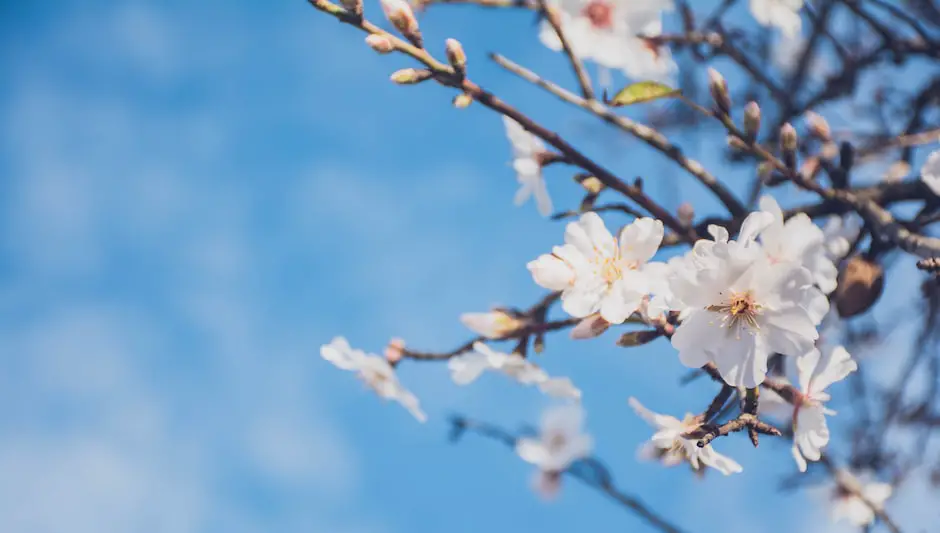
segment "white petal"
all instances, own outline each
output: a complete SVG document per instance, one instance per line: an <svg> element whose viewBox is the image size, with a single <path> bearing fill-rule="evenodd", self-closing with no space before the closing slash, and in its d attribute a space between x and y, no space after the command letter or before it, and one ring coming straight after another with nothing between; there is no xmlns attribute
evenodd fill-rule
<svg viewBox="0 0 940 533"><path fill-rule="evenodd" d="M540 391L552 397L580 400L582 394L580 389L574 386L570 379L566 377L547 379L539 384Z"/></svg>
<svg viewBox="0 0 940 533"><path fill-rule="evenodd" d="M644 217L636 220L624 228L620 235L620 246L621 256L627 260L640 262L640 264L648 262L656 253L662 241L664 233L663 223L658 220Z"/></svg>
<svg viewBox="0 0 940 533"><path fill-rule="evenodd" d="M765 313L765 323L763 327L763 331L769 350L787 355L798 356L807 352L813 348L815 341L818 337L818 333L813 322L802 309L791 307Z"/></svg>
<svg viewBox="0 0 940 533"><path fill-rule="evenodd" d="M759 334L742 332L722 344L713 351L712 358L722 377L727 384L736 387L754 388L764 381L767 370L767 360L769 353L765 347Z"/></svg>
<svg viewBox="0 0 940 533"><path fill-rule="evenodd" d="M549 216L553 210L553 205L547 189L547 187L543 177L539 175L538 179L533 183L532 188L534 195L538 212L543 216Z"/></svg>
<svg viewBox="0 0 940 533"><path fill-rule="evenodd" d="M750 214L746 217L739 232L738 241L744 244L755 240L762 231L774 222L774 214L758 211Z"/></svg>
<svg viewBox="0 0 940 533"><path fill-rule="evenodd" d="M676 417L674 417L653 412L648 409L644 406L635 398L631 397L628 402L631 407L643 420L656 429L670 428L674 428L682 424Z"/></svg>
<svg viewBox="0 0 940 533"><path fill-rule="evenodd" d="M724 331L715 326L715 314L702 310L693 310L689 315L676 329L671 340L673 347L679 351L679 357L682 364L690 368L700 368L710 361L711 357L707 350L711 346L710 342L718 336L723 335Z"/></svg>
<svg viewBox="0 0 940 533"><path fill-rule="evenodd" d="M531 438L524 438L518 440L516 444L516 453L526 462L536 465L540 465L546 462L549 454L542 442Z"/></svg>
<svg viewBox="0 0 940 533"><path fill-rule="evenodd" d="M575 277L575 273L567 262L552 254L544 254L535 260L531 261L527 264L527 268L531 273L536 284L551 290L562 290L570 286L574 281Z"/></svg>
<svg viewBox="0 0 940 533"><path fill-rule="evenodd" d="M357 370L361 365L362 361L366 356L364 352L352 349L346 339L342 337L336 337L328 344L321 346L320 353L323 358L343 370Z"/></svg>
<svg viewBox="0 0 940 533"><path fill-rule="evenodd" d="M710 444L700 449L699 458L704 464L717 470L727 476L735 473L739 473L743 471L743 467L732 459L719 453L713 449Z"/></svg>
<svg viewBox="0 0 940 533"><path fill-rule="evenodd" d="M489 366L486 355L476 352L472 352L451 358L448 362L448 369L450 370L452 380L458 385L466 385L471 383L477 379Z"/></svg>
<svg viewBox="0 0 940 533"><path fill-rule="evenodd" d="M823 351L823 355L815 369L811 385L807 391L810 395L815 395L822 392L832 384L843 379L858 368L857 364L843 346L833 346L828 348Z"/></svg>

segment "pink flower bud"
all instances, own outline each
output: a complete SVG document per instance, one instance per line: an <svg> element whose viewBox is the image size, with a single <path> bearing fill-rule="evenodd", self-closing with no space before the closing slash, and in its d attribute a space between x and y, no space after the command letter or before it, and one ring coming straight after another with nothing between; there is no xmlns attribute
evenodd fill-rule
<svg viewBox="0 0 940 533"><path fill-rule="evenodd" d="M386 359L390 364L395 365L402 359L404 355L405 343L403 339L399 338L392 338L386 346L384 353Z"/></svg>
<svg viewBox="0 0 940 533"><path fill-rule="evenodd" d="M446 40L445 45L446 54L449 62L456 72L462 75L465 73L467 61L466 55L460 42L455 39L450 38Z"/></svg>
<svg viewBox="0 0 940 533"><path fill-rule="evenodd" d="M395 26L398 31L417 47L423 48L423 40L420 33L418 23L410 5L406 0L380 0L383 11L390 22Z"/></svg>
<svg viewBox="0 0 940 533"><path fill-rule="evenodd" d="M385 54L392 52L394 50L394 46L390 39L385 36L376 34L371 34L365 38L365 43L378 53Z"/></svg>
<svg viewBox="0 0 940 533"><path fill-rule="evenodd" d="M593 338L598 336L605 332L610 327L610 323L598 314L593 314L581 320L571 331L570 335L572 339L580 340Z"/></svg>

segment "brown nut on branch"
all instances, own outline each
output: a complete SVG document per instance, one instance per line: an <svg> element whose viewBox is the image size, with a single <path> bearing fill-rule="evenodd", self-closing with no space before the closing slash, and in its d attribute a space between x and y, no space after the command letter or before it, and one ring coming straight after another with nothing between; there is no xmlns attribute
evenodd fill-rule
<svg viewBox="0 0 940 533"><path fill-rule="evenodd" d="M858 256L856 256L849 260L839 275L838 284L835 295L836 305L839 315L843 318L849 318L865 312L876 302L882 293L884 284L882 267L876 263Z"/></svg>

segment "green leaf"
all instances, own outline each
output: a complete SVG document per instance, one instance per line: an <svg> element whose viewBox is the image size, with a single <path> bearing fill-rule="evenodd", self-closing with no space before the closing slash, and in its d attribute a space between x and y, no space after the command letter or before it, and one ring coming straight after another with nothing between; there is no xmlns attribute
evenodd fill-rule
<svg viewBox="0 0 940 533"><path fill-rule="evenodd" d="M608 100L605 99L607 104L612 107L619 107L646 102L658 99L678 96L680 91L658 82L652 81L642 81L627 86L616 93L612 99Z"/></svg>

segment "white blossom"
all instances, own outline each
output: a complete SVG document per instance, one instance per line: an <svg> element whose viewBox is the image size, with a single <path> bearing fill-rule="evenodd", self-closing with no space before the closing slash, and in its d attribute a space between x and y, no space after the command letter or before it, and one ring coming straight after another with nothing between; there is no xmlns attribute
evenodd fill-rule
<svg viewBox="0 0 940 533"><path fill-rule="evenodd" d="M500 372L525 385L537 385L542 392L550 396L578 400L581 396L581 391L574 386L568 378L552 378L541 368L519 354L498 352L481 342L475 342L472 351L450 358L448 364L452 379L457 385L466 385L472 383L486 371Z"/></svg>
<svg viewBox="0 0 940 533"><path fill-rule="evenodd" d="M771 196L765 196L760 199L760 209L773 215L773 222L761 232L760 241L772 263L787 261L797 263L808 269L816 285L827 295L836 289L838 269L830 257L826 244L825 233L804 213L799 213L784 221L783 213L776 201Z"/></svg>
<svg viewBox="0 0 940 533"><path fill-rule="evenodd" d="M745 219L737 241L729 240L727 230L713 225L709 229L715 241L701 240L694 245L684 268L675 270L670 276L671 288L677 299L690 308L687 317L677 328L671 342L679 352L680 362L691 368L699 368L710 362L715 364L726 383L732 386L754 388L765 379L768 355L773 352L794 356L802 355L812 349L818 334L815 327L822 318L818 310L810 310L818 304L819 291L812 288L812 278L808 270L791 262L772 263L756 239L760 232L773 223L774 217L769 212L755 212Z"/></svg>
<svg viewBox="0 0 940 533"><path fill-rule="evenodd" d="M382 357L351 348L347 340L342 337L336 337L328 344L321 346L320 352L322 357L340 369L355 372L359 378L382 398L396 401L404 407L417 419L422 422L427 420L426 414L421 410L418 399L400 383L392 366Z"/></svg>
<svg viewBox="0 0 940 533"><path fill-rule="evenodd" d="M921 173L921 179L935 195L940 196L940 150L935 150L929 155L922 168Z"/></svg>
<svg viewBox="0 0 940 533"><path fill-rule="evenodd" d="M550 4L557 9L561 27L574 54L580 58L593 61L604 67L621 70L630 78L647 80L668 81L677 70L668 47L655 48L639 36L654 37L662 33L662 12L673 9L672 0L550 0ZM546 21L542 25L539 36L541 41L549 48L556 51L562 50L562 44L550 24Z"/></svg>
<svg viewBox="0 0 940 533"><path fill-rule="evenodd" d="M564 471L574 462L589 455L593 446L593 439L582 431L584 413L578 404L552 407L543 414L539 436L535 438L520 438L516 444L516 452L523 460L537 466L542 473L556 474Z"/></svg>
<svg viewBox="0 0 940 533"><path fill-rule="evenodd" d="M715 451L710 444L700 448L697 444L698 439L687 438L682 435L700 427L700 424L692 414L687 414L683 420L653 412L644 407L639 401L631 397L629 403L636 413L656 430L651 439L649 445L641 449L641 455L658 458L667 466L673 466L687 460L696 471L703 465L711 467L726 475L742 472L742 467L733 460Z"/></svg>
<svg viewBox="0 0 940 533"><path fill-rule="evenodd" d="M759 24L766 26L774 26L780 29L785 37L792 38L797 36L801 28L801 20L799 12L803 5L804 0L750 0L750 11Z"/></svg>
<svg viewBox="0 0 940 533"><path fill-rule="evenodd" d="M849 374L857 369L857 364L844 347L836 345L813 350L795 360L795 368L799 389L791 405L774 392L769 390L761 398L761 411L779 414L786 412L792 423L793 437L792 454L799 470L804 473L807 468L807 460L816 461L820 459L822 450L829 442L830 434L825 417L837 414L823 405L831 398L825 389L832 384L842 380Z"/></svg>
<svg viewBox="0 0 940 533"><path fill-rule="evenodd" d="M546 147L542 140L524 129L519 123L504 115L503 120L505 125L507 136L510 141L513 153L513 159L512 164L517 176L520 187L515 195L514 202L518 206L534 196L538 212L543 216L551 214L553 207L542 173L542 163L541 158L547 151Z"/></svg>
<svg viewBox="0 0 940 533"><path fill-rule="evenodd" d="M648 263L658 249L663 237L663 226L661 221L648 218L637 219L621 231L619 240L614 238L596 213L588 212L581 216L579 221L568 224L565 234L565 245L554 247L552 254L544 254L527 265L536 283L548 289L562 291L562 308L573 317L586 317L597 312L610 324L622 324L639 306L655 285L650 272L657 270Z"/></svg>
<svg viewBox="0 0 940 533"><path fill-rule="evenodd" d="M848 490L843 486L836 486L832 495L830 513L832 520L836 522L844 520L858 527L868 526L874 522L875 512L869 504L880 510L884 508L884 504L891 495L893 491L891 484L880 482L873 482L863 483L844 472L840 472L839 479L852 490Z"/></svg>
<svg viewBox="0 0 940 533"><path fill-rule="evenodd" d="M470 330L480 335L489 339L499 339L519 329L523 324L521 320L504 311L498 309L489 312L481 313L465 313L460 316L460 321Z"/></svg>

